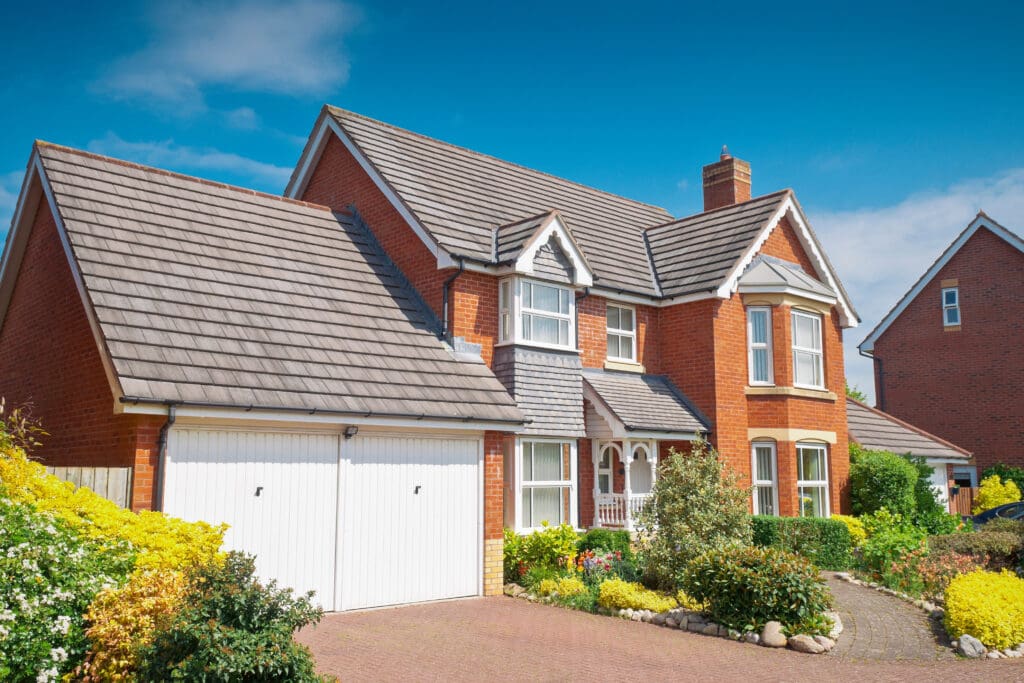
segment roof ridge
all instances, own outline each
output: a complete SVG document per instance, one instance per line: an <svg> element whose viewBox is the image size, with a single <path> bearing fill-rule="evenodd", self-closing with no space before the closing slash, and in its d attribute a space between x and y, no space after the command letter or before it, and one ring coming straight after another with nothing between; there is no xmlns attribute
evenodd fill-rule
<svg viewBox="0 0 1024 683"><path fill-rule="evenodd" d="M904 421L880 409L870 406L863 402L848 396L847 401L855 404L861 407L910 430L920 435L938 442L964 454L973 458L973 453L951 442Z"/></svg>
<svg viewBox="0 0 1024 683"><path fill-rule="evenodd" d="M408 129L330 104L323 105L333 114L340 113L377 124L425 140L441 144L474 156L499 162L503 164L541 175L590 191L595 192L636 205L658 210L671 215L666 208L595 187L544 171L450 142Z"/></svg>
<svg viewBox="0 0 1024 683"><path fill-rule="evenodd" d="M784 189L749 199L745 201L720 207L709 211L705 211L676 218L669 222L642 228L643 233L679 224L685 221L701 217L709 216L756 202L783 195L794 195L793 189L785 188Z"/></svg>
<svg viewBox="0 0 1024 683"><path fill-rule="evenodd" d="M129 161L68 146L37 139L33 144L38 148L47 148L64 151L79 156L109 162L123 167L136 169L168 177L176 178L212 187L217 187L237 192L251 196L280 201L285 203L331 212L331 208L325 205L294 199L280 195L276 195L232 184L210 180L196 176Z"/></svg>

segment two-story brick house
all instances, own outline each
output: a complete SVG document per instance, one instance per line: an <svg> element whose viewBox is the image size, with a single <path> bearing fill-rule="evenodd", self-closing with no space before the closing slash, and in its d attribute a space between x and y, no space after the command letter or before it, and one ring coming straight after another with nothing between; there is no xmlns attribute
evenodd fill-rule
<svg viewBox="0 0 1024 683"><path fill-rule="evenodd" d="M874 360L876 399L880 409L974 452L975 464L952 467L950 474L960 485L977 486L980 470L997 463L1024 466L1024 292L1024 239L980 212L862 342L858 348Z"/></svg>
<svg viewBox="0 0 1024 683"><path fill-rule="evenodd" d="M482 358L506 385L529 420L517 436L502 439L505 524L523 531L543 522L626 526L650 489L658 458L704 432L748 484L756 485L752 508L762 513L825 515L843 505L848 465L841 330L857 324L857 316L791 190L751 199L750 165L726 154L704 169L705 212L677 220L659 208L609 194L335 108L324 107L285 194L291 197L357 211L416 289L443 320L448 335L479 345Z"/></svg>

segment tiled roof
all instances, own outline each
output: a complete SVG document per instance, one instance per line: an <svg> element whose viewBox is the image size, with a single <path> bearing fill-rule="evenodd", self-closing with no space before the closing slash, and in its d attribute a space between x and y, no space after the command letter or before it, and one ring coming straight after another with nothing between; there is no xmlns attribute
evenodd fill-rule
<svg viewBox="0 0 1024 683"><path fill-rule="evenodd" d="M491 263L494 259L494 231L499 227L555 208L564 216L596 276L595 285L618 288L656 296L642 229L671 220L672 216L663 209L592 188L418 134L335 107L326 108L331 115L420 222L446 251Z"/></svg>
<svg viewBox="0 0 1024 683"><path fill-rule="evenodd" d="M918 456L934 458L970 460L971 453L951 443L908 424L884 412L848 398L847 403L848 426L851 440L866 448L890 451L901 455L908 453Z"/></svg>
<svg viewBox="0 0 1024 683"><path fill-rule="evenodd" d="M385 257L367 230L350 216L332 213L329 209L190 178L41 143L37 149L123 393L128 397L209 404L505 421L523 419L510 396L484 364L457 359L437 337L437 321Z"/></svg>
<svg viewBox="0 0 1024 683"><path fill-rule="evenodd" d="M583 381L594 390L601 400L630 431L654 431L680 433L708 432L710 424L680 391L665 376L588 369L583 372Z"/></svg>
<svg viewBox="0 0 1024 683"><path fill-rule="evenodd" d="M716 289L736 266L740 259L792 192L785 190L738 204L707 212L648 229L646 234L662 293L667 297L708 292Z"/></svg>

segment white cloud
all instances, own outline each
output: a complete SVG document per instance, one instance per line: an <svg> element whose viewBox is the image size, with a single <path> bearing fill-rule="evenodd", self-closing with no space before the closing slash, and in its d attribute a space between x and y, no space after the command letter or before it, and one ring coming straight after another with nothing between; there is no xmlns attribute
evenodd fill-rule
<svg viewBox="0 0 1024 683"><path fill-rule="evenodd" d="M1024 168L1007 170L987 178L962 181L943 190L913 195L893 206L838 212L811 212L810 219L863 321L858 328L845 331L847 377L872 397L874 389L871 362L859 356L856 347L976 215L980 209L1012 230L1019 231L1024 210Z"/></svg>
<svg viewBox="0 0 1024 683"><path fill-rule="evenodd" d="M100 79L100 88L121 99L141 100L187 113L205 109L204 89L213 86L224 86L238 90L293 95L325 95L348 80L349 66L342 40L360 18L355 7L333 0L266 0L205 3L187 0L163 3L152 13L153 40L141 51L118 60Z"/></svg>
<svg viewBox="0 0 1024 683"><path fill-rule="evenodd" d="M177 145L173 140L128 142L112 132L108 132L104 137L90 142L86 147L91 151L144 164L183 171L226 172L251 180L253 184L271 191L280 191L288 181L292 171L291 167L283 167L211 148L199 148Z"/></svg>

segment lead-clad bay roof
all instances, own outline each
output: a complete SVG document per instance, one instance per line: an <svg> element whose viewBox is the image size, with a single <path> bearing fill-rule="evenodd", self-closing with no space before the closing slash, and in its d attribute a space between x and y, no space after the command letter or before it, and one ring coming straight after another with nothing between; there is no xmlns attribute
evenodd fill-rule
<svg viewBox="0 0 1024 683"><path fill-rule="evenodd" d="M853 399L847 398L847 420L851 439L867 449L885 450L900 454L910 454L923 457L956 461L966 461L970 459L971 453L951 443L908 424L884 412L868 406Z"/></svg>
<svg viewBox="0 0 1024 683"><path fill-rule="evenodd" d="M670 433L691 434L710 431L710 423L684 395L665 376L589 369L583 371L583 381L596 393L596 398L604 404L628 431L653 431Z"/></svg>
<svg viewBox="0 0 1024 683"><path fill-rule="evenodd" d="M393 266L365 228L351 217L320 207L190 178L42 143L36 149L124 396L205 404L347 412L383 416L417 416L517 422L523 417L504 388L484 364L459 359L437 337L437 322Z"/></svg>

